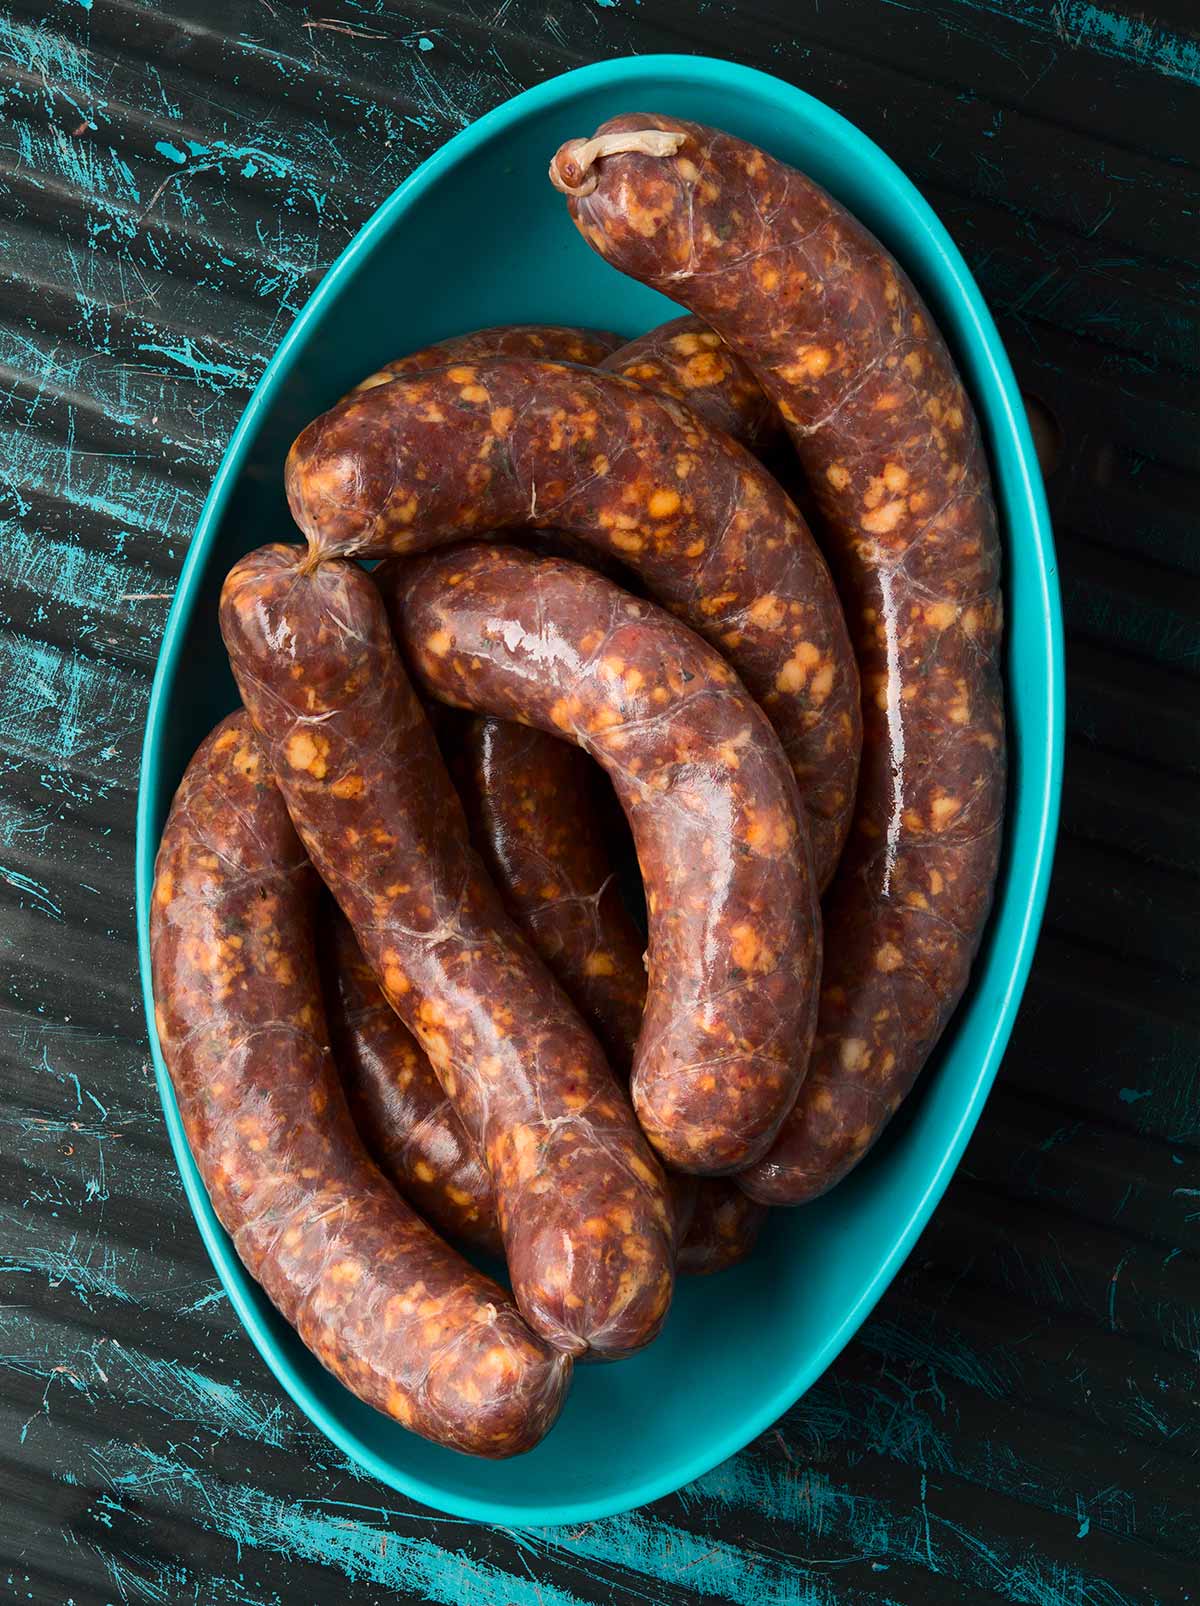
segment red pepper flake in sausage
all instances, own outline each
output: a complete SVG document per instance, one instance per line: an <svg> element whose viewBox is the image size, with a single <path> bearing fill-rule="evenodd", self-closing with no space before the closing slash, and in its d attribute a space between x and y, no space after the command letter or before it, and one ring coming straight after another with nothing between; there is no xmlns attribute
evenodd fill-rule
<svg viewBox="0 0 1200 1606"><path fill-rule="evenodd" d="M392 639L383 602L370 577L351 563L332 561L313 569L301 548L263 547L234 565L221 594L221 625L234 673L309 856L347 916L387 997L423 1047L491 1173L515 1296L530 1325L559 1349L618 1357L654 1338L665 1317L673 1289L673 1225L662 1172L595 1040L509 919L469 842L462 809Z"/></svg>
<svg viewBox="0 0 1200 1606"><path fill-rule="evenodd" d="M351 1114L371 1156L401 1193L437 1230L498 1255L503 1254L491 1178L424 1053L386 999L344 916L332 905L325 910L321 948L325 998L333 1050Z"/></svg>
<svg viewBox="0 0 1200 1606"><path fill-rule="evenodd" d="M584 238L612 265L692 308L747 362L780 409L818 501L860 663L865 744L854 828L827 910L825 974L813 1061L804 1090L772 1153L743 1180L755 1197L774 1203L799 1203L826 1191L862 1157L912 1084L962 994L991 902L1001 838L1005 777L997 520L980 433L968 397L929 312L897 263L846 210L802 174L726 133L667 117L625 116L606 124L596 142L569 142L550 169ZM648 127L660 155L648 154L634 127Z"/></svg>
<svg viewBox="0 0 1200 1606"><path fill-rule="evenodd" d="M794 778L775 734L726 661L678 621L584 567L507 548L475 545L405 564L384 564L378 574L409 661L426 690L445 702L535 724L581 744L606 769L630 821L645 883L650 928L648 998L632 1078L633 1101L643 1128L668 1162L680 1170L717 1174L740 1168L765 1151L794 1100L807 1062L820 960L820 918Z"/></svg>
<svg viewBox="0 0 1200 1606"><path fill-rule="evenodd" d="M304 430L289 453L287 479L291 507L316 560L335 553L400 554L428 550L471 534L531 526L563 529L633 568L652 595L726 654L779 733L805 799L819 884L832 874L851 815L861 733L857 671L841 608L825 563L794 505L756 458L690 410L609 373L513 358L494 358L403 378L347 398Z"/></svg>
<svg viewBox="0 0 1200 1606"><path fill-rule="evenodd" d="M452 337L390 362L361 381L353 388L363 391L405 375L454 364L470 363L492 356L528 357L594 366L623 346L622 337L607 331L570 326L544 325L506 325L491 327Z"/></svg>
<svg viewBox="0 0 1200 1606"><path fill-rule="evenodd" d="M192 759L172 805L156 861L150 920L156 1027L192 1152L220 1220L247 1268L325 1367L360 1398L428 1439L466 1453L499 1458L530 1449L559 1415L571 1365L531 1333L501 1289L443 1244L386 1182L365 1151L350 1118L329 1054L313 944L313 906L317 884L247 716L240 712L221 722Z"/></svg>
<svg viewBox="0 0 1200 1606"><path fill-rule="evenodd" d="M695 317L686 316L661 325L599 360L597 365L659 393L670 395L692 408L705 419L761 458L783 440L783 423L778 409L745 363L724 342L717 333Z"/></svg>

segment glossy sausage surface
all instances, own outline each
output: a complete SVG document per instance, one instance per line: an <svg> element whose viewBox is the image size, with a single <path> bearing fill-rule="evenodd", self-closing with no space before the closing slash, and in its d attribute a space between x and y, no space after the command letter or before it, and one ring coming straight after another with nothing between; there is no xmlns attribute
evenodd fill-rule
<svg viewBox="0 0 1200 1606"><path fill-rule="evenodd" d="M371 1156L406 1199L439 1231L499 1255L503 1254L491 1177L422 1049L388 1003L344 916L331 903L324 911L320 948L328 1022L334 1055L352 1116Z"/></svg>
<svg viewBox="0 0 1200 1606"><path fill-rule="evenodd" d="M578 748L537 729L490 717L472 719L463 734L462 761L454 771L476 842L508 909L571 997L578 1002L608 1050L611 1065L627 1073L632 1064L646 996L645 942L618 893L608 841L614 823L597 798L597 784L605 784L597 766ZM727 1180L668 1172L679 1245L677 1271L702 1276L733 1265L750 1253L763 1211Z"/></svg>
<svg viewBox="0 0 1200 1606"><path fill-rule="evenodd" d="M773 730L724 659L678 621L584 567L503 547L474 545L379 569L379 578L408 659L426 690L444 701L539 725L579 743L605 767L631 823L645 886L649 918L648 997L631 1082L642 1127L671 1166L705 1175L740 1169L765 1151L794 1100L806 1066L820 963L820 918L794 778Z"/></svg>
<svg viewBox="0 0 1200 1606"><path fill-rule="evenodd" d="M609 373L514 358L493 358L418 374L348 397L302 432L289 453L286 481L292 510L316 558L341 553L412 553L498 529L548 527L564 530L630 566L654 596L725 653L780 735L805 799L819 884L831 875L850 820L861 737L858 676L841 608L824 560L794 505L756 458L687 408Z"/></svg>
<svg viewBox="0 0 1200 1606"><path fill-rule="evenodd" d="M1001 841L1005 782L999 535L982 441L968 396L926 307L896 261L846 210L804 175L726 133L664 116L625 116L604 125L603 133L650 127L679 136L675 155L605 155L584 175L578 145L564 146L551 170L581 192L569 205L580 232L609 263L691 307L745 359L780 408L821 510L826 547L845 603L863 680L864 747L856 813L845 860L827 904L825 977L813 1061L805 1088L772 1153L743 1180L755 1197L777 1203L801 1202L827 1190L863 1155L911 1086L964 990L991 903Z"/></svg>
<svg viewBox="0 0 1200 1606"><path fill-rule="evenodd" d="M673 1287L674 1230L663 1175L593 1036L507 916L467 837L465 817L391 635L384 606L371 577L352 564L334 560L312 569L303 549L274 546L254 552L235 565L222 588L221 624L234 672L309 856L343 909L390 1002L420 1042L492 1174L514 1294L530 1325L560 1349L615 1357L641 1347L655 1335L664 1320Z"/></svg>
<svg viewBox="0 0 1200 1606"><path fill-rule="evenodd" d="M498 1458L528 1449L546 1433L560 1409L571 1366L531 1333L501 1289L449 1249L398 1196L368 1157L351 1121L327 1046L313 941L315 878L246 714L224 720L197 751L175 796L158 854L151 908L151 945L157 1030L191 1149L213 1204L245 1265L322 1363L360 1398L427 1438L468 1453Z"/></svg>

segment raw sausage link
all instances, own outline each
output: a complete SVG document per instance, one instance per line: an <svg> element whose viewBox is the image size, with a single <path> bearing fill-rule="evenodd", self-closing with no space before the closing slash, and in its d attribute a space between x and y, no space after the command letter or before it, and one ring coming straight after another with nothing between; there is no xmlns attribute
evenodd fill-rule
<svg viewBox="0 0 1200 1606"><path fill-rule="evenodd" d="M596 1031L614 1067L628 1073L640 1026L645 998L644 941L620 898L593 797L594 766L578 747L538 730L491 717L472 720L464 733L461 788L477 846L511 914Z"/></svg>
<svg viewBox="0 0 1200 1606"><path fill-rule="evenodd" d="M595 788L600 773L579 749L542 731L493 717L472 719L465 732L456 776L477 845L512 915L567 991L582 1007L609 1051L610 1063L627 1073L632 1063L646 996L643 940L617 892ZM749 1255L764 1210L726 1180L667 1172L680 1245L677 1269L696 1276L724 1269Z"/></svg>
<svg viewBox="0 0 1200 1606"><path fill-rule="evenodd" d="M738 1169L765 1152L794 1099L807 1062L820 957L820 920L795 783L777 738L724 659L669 615L582 567L509 548L474 545L414 562L382 565L378 576L407 656L426 690L443 700L564 733L605 766L630 821L645 884L650 923L648 999L631 1079L635 1109L655 1147L676 1168L711 1175Z"/></svg>
<svg viewBox="0 0 1200 1606"><path fill-rule="evenodd" d="M335 1056L353 1119L372 1157L401 1193L443 1232L501 1256L504 1252L490 1175L425 1054L388 1003L344 916L335 907L326 925L323 964L328 1017ZM666 1176L678 1242L689 1226L695 1208L696 1178L671 1172ZM503 721L492 722L506 731L541 735ZM688 1270L696 1274L695 1255L691 1255ZM555 743L577 757L579 750ZM517 924L529 934L518 914Z"/></svg>
<svg viewBox="0 0 1200 1606"><path fill-rule="evenodd" d="M720 131L658 116L617 118L604 131L650 126L682 136L675 156L603 156L587 176L566 146L551 171L576 188L596 187L570 203L584 237L612 264L690 306L746 360L779 405L822 510L829 549L855 637L863 688L865 734L855 827L827 911L827 954L820 1019L807 1084L773 1152L743 1180L755 1197L774 1203L802 1202L827 1190L861 1157L909 1089L963 992L991 901L1001 839L1005 778L997 521L979 429L950 355L911 283L881 245L835 201L800 173Z"/></svg>
<svg viewBox="0 0 1200 1606"><path fill-rule="evenodd" d="M718 334L698 319L688 315L659 326L600 360L597 366L684 402L709 422L762 458L784 439L781 414L746 364L727 347Z"/></svg>
<svg viewBox="0 0 1200 1606"><path fill-rule="evenodd" d="M502 1257L504 1251L490 1175L422 1049L390 1006L343 916L337 910L330 920L325 947L325 997L336 1061L353 1119L373 1159L406 1198L443 1232ZM670 1172L666 1176L677 1243L685 1238L695 1211L697 1178ZM688 1272L694 1276L710 1269L704 1249L686 1245ZM496 720L507 731L524 729Z"/></svg>
<svg viewBox="0 0 1200 1606"><path fill-rule="evenodd" d="M646 991L641 939L618 894L594 805L588 762L579 750L542 732L494 718L473 720L464 735L464 775L457 776L477 844L512 916L597 1031L615 1066L630 1067ZM595 364L682 401L759 456L776 447L783 433L781 416L744 363L700 320L687 316L664 324L607 355L572 338L549 344L532 331L488 330L393 363L358 388L441 363L498 355L531 355ZM747 1258L766 1212L724 1179L707 1179L699 1187L682 1173L668 1173L680 1244L678 1269L694 1276L716 1272ZM409 1055L420 1052L381 997L364 961L366 997L373 989L382 1015L364 1012L363 1019L408 1040L394 1059L407 1067ZM440 1204L443 1179L432 1155L422 1156L422 1167L435 1173L427 1185ZM445 1180L451 1195L450 1210L430 1217L452 1232L453 1193L463 1191L461 1179ZM394 1120L377 1119L379 1141L407 1127ZM425 1072L445 1110L449 1107L431 1071Z"/></svg>
<svg viewBox="0 0 1200 1606"><path fill-rule="evenodd" d="M313 905L317 884L246 714L224 720L196 752L177 793L159 847L151 909L151 944L157 1030L191 1148L215 1209L245 1265L322 1363L360 1398L427 1438L468 1453L498 1458L527 1450L545 1434L559 1413L571 1366L531 1333L501 1289L450 1250L397 1195L369 1158L352 1124L329 1054L313 944Z"/></svg>
<svg viewBox="0 0 1200 1606"><path fill-rule="evenodd" d="M373 1159L409 1202L439 1230L501 1256L503 1252L490 1176L421 1048L386 1001L345 917L335 908L326 910L321 943L327 1012L334 1055L353 1119Z"/></svg>
<svg viewBox="0 0 1200 1606"><path fill-rule="evenodd" d="M698 1190L687 1233L680 1247L677 1269L682 1274L697 1276L710 1275L730 1268L748 1258L752 1252L768 1212L765 1206L751 1199L732 1179L712 1178L704 1181Z"/></svg>
<svg viewBox="0 0 1200 1606"><path fill-rule="evenodd" d="M465 818L392 639L384 606L371 578L351 563L332 561L313 569L301 548L266 547L235 564L222 591L221 624L234 672L308 853L343 909L390 1002L421 1043L491 1172L514 1293L530 1324L560 1349L617 1356L641 1347L659 1331L672 1294L674 1248L672 1221L662 1173L594 1039L506 915L467 838Z"/></svg>
<svg viewBox="0 0 1200 1606"><path fill-rule="evenodd" d="M553 325L509 325L491 327L452 337L390 362L361 381L354 388L358 393L402 376L455 363L469 363L492 356L529 357L594 366L623 345L622 338L608 331Z"/></svg>
<svg viewBox="0 0 1200 1606"><path fill-rule="evenodd" d="M347 398L304 430L288 454L287 481L291 508L316 558L339 553L410 553L444 545L466 534L533 525L562 528L631 566L653 594L725 653L778 731L800 784L809 818L817 877L822 886L834 868L850 818L861 735L858 676L841 609L826 566L796 508L754 457L680 404L607 373L512 358L494 358L402 379Z"/></svg>

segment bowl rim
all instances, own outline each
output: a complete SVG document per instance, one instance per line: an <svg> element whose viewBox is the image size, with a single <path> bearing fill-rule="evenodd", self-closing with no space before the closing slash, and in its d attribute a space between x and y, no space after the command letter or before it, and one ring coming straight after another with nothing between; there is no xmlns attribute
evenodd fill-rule
<svg viewBox="0 0 1200 1606"><path fill-rule="evenodd" d="M455 1516L519 1528L595 1520L633 1509L672 1493L740 1451L801 1398L847 1344L894 1278L947 1186L993 1083L1026 981L1046 902L1059 809L1064 729L1062 617L1051 523L1029 425L1010 362L979 288L942 222L897 164L852 122L816 97L762 70L708 56L653 54L621 57L572 69L512 97L457 133L416 168L364 223L325 274L271 356L230 439L199 516L164 629L148 705L136 813L136 912L140 976L157 1088L184 1191L217 1275L251 1341L295 1404L357 1467L396 1492ZM152 805L159 779L161 731L191 612L195 580L206 563L236 478L242 471L250 441L296 348L339 288L408 206L411 196L439 180L507 127L584 92L643 82L649 73L674 82L692 79L751 97L766 96L828 131L888 186L890 211L906 210L940 256L944 287L969 325L994 396L980 416L1014 449L1013 520L1033 550L1043 660L1047 663L1045 738L1037 751L1028 751L1021 786L1022 807L1033 818L1022 851L1023 914L1012 942L1012 954L971 1088L944 1152L860 1296L805 1363L738 1426L668 1470L646 1476L617 1497L566 1498L540 1509L449 1491L386 1459L348 1430L312 1391L251 1301L249 1277L215 1215L191 1153L155 1029L149 946L149 903L158 833Z"/></svg>

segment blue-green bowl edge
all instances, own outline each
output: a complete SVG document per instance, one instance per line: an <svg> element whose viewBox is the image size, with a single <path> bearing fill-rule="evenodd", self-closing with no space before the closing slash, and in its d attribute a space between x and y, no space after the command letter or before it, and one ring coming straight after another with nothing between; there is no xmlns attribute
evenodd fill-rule
<svg viewBox="0 0 1200 1606"><path fill-rule="evenodd" d="M136 822L136 909L140 974L157 1086L186 1195L223 1288L262 1358L310 1420L355 1463L395 1491L460 1517L520 1527L598 1520L659 1499L710 1470L749 1443L801 1397L853 1336L892 1280L948 1184L996 1075L1030 968L1048 891L1061 796L1063 747L1063 641L1057 568L1045 492L1018 387L995 324L965 262L937 216L900 168L856 126L808 93L758 70L709 57L660 55L622 58L581 67L547 81L486 113L429 157L371 216L328 270L269 361L235 429L200 514L166 624L147 711ZM733 1432L678 1470L647 1479L618 1498L565 1501L532 1519L527 1509L468 1497L457 1499L392 1465L348 1435L309 1390L241 1290L244 1272L218 1223L188 1145L155 1028L149 949L149 901L157 839L151 820L161 713L184 629L191 577L203 564L243 458L246 441L292 351L345 274L366 253L414 188L425 185L510 121L576 91L617 85L650 66L666 75L711 72L752 92L767 87L815 104L819 115L836 120L849 144L858 143L864 160L889 172L896 197L919 215L978 330L1006 413L1003 424L1018 452L1030 534L1040 557L1049 710L1037 797L1023 796L1032 814L1019 845L1028 887L1005 990L972 1092L944 1155L866 1290L803 1370ZM1011 865L1001 901L1010 899L1015 871Z"/></svg>

